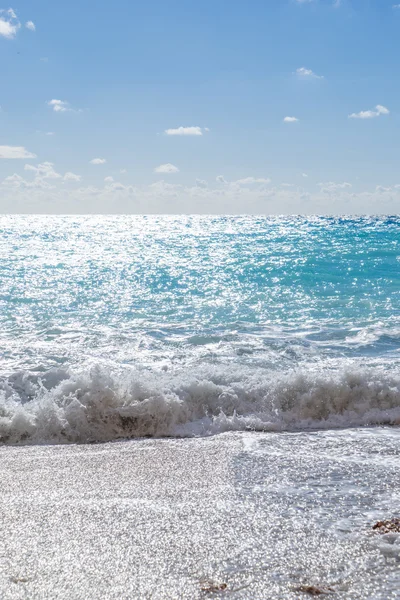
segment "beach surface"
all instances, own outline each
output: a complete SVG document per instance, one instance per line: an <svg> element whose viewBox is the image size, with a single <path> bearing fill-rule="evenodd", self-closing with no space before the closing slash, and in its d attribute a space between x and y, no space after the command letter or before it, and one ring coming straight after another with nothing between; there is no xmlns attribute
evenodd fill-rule
<svg viewBox="0 0 400 600"><path fill-rule="evenodd" d="M311 597L302 586L315 586L336 598L389 600L400 598L400 533L378 534L371 529L376 520L393 517L400 504L400 430L395 428L365 428L337 431L286 433L228 433L201 439L146 439L100 444L14 447L0 447L0 519L2 543L0 547L0 595L1 599L67 599L198 598L213 597L267 599Z"/></svg>

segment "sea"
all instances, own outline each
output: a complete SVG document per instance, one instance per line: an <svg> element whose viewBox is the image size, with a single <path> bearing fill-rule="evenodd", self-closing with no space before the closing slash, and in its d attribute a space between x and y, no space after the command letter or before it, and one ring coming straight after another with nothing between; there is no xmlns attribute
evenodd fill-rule
<svg viewBox="0 0 400 600"><path fill-rule="evenodd" d="M55 446L79 448L124 447L202 448L205 456L211 443L232 447L235 497L261 512L246 533L253 539L239 557L221 558L217 574L226 587L216 592L244 598L296 598L308 593L295 585L318 585L340 598L400 599L400 535L371 533L375 521L400 515L400 218L396 216L335 217L319 216L87 216L5 215L0 217L0 446L32 456ZM273 546L272 567L260 567ZM286 536L270 533L278 522ZM154 591L149 597L170 597ZM262 520L270 513L272 522Z"/></svg>

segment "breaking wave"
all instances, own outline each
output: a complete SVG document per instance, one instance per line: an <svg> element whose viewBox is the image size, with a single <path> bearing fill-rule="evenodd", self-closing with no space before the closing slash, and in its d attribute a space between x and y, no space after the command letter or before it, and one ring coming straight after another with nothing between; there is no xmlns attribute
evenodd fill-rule
<svg viewBox="0 0 400 600"><path fill-rule="evenodd" d="M337 428L383 424L400 424L400 376L377 369L316 372L305 371L286 374L259 372L243 369L204 369L197 372L166 373L135 370L117 374L104 367L96 366L84 372L78 373L55 369L39 376L31 373L17 373L3 380L0 385L0 444L81 443L101 442L139 437L172 437L205 436L232 430L285 431Z"/></svg>

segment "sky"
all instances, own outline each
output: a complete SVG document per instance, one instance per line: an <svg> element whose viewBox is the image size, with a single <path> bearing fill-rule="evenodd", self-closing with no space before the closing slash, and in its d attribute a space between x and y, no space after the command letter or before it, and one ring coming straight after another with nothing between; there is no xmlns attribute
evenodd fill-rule
<svg viewBox="0 0 400 600"><path fill-rule="evenodd" d="M398 166L400 151L400 82L398 60L400 49L400 4L384 0L150 0L78 1L23 0L0 8L0 50L1 64L0 111L0 213L68 213L384 214L399 213L400 177Z"/></svg>

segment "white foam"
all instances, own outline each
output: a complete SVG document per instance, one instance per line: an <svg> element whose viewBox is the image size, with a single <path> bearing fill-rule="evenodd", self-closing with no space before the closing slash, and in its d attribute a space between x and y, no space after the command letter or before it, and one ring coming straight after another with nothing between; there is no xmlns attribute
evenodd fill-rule
<svg viewBox="0 0 400 600"><path fill-rule="evenodd" d="M26 443L81 443L147 436L205 436L233 430L284 431L353 427L380 424L400 424L400 374L387 372L378 368L373 370L307 371L284 374L240 368L202 369L176 373L133 370L115 374L106 367L97 366L82 372L51 371L43 375L16 374L3 383L0 401L0 442L11 444Z"/></svg>

